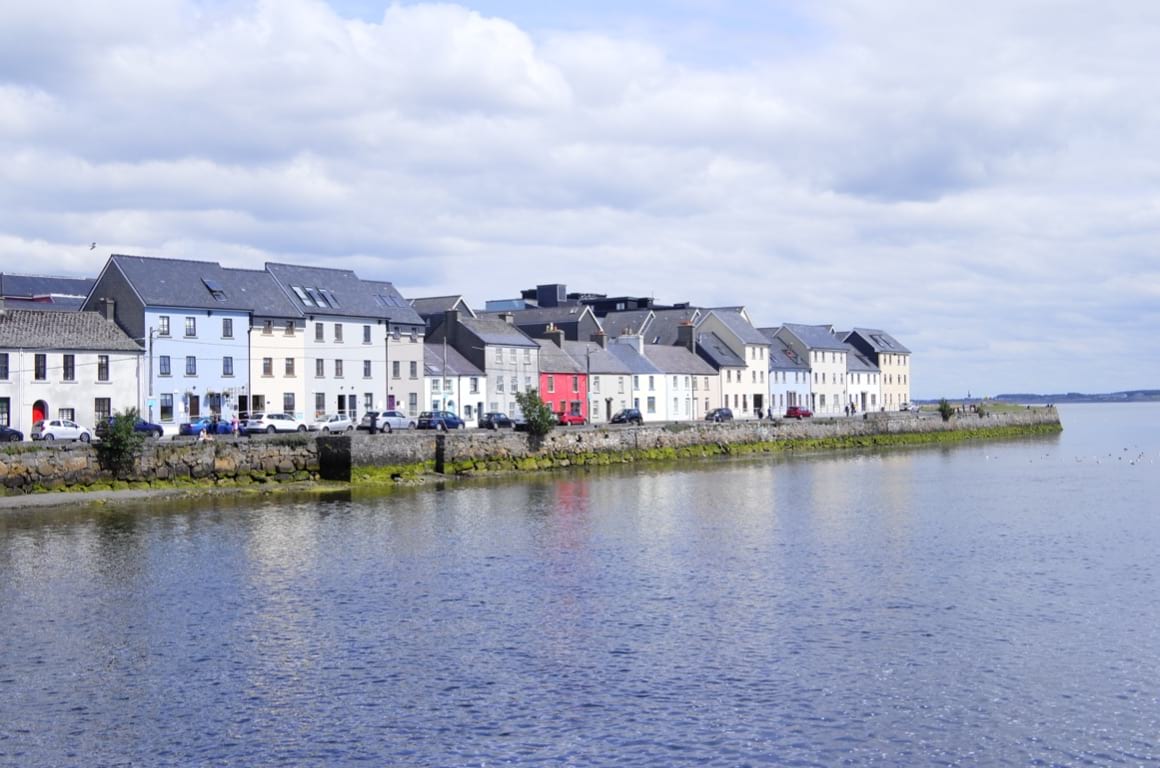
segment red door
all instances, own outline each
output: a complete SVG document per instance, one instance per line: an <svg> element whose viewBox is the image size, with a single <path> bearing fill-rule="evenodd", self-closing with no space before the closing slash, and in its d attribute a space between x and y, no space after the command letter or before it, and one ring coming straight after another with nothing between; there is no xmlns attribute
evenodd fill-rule
<svg viewBox="0 0 1160 768"><path fill-rule="evenodd" d="M39 421L45 420L47 418L48 406L44 401L40 400L34 402L32 414L33 424Z"/></svg>

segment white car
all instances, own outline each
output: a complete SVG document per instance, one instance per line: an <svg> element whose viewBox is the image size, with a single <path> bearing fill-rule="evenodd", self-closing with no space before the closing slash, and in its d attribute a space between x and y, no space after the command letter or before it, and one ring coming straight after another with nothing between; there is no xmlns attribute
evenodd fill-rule
<svg viewBox="0 0 1160 768"><path fill-rule="evenodd" d="M382 432L390 432L396 429L414 429L416 425L416 420L397 410L390 410L381 412L369 412L364 415L358 426L358 430L370 430L372 418L376 420L376 428Z"/></svg>
<svg viewBox="0 0 1160 768"><path fill-rule="evenodd" d="M69 419L53 419L37 421L32 428L31 433L32 440L77 440L88 443L92 438L91 431Z"/></svg>
<svg viewBox="0 0 1160 768"><path fill-rule="evenodd" d="M241 429L247 434L285 432L307 432L308 425L291 414L279 413L277 414L254 414L247 419Z"/></svg>
<svg viewBox="0 0 1160 768"><path fill-rule="evenodd" d="M346 432L354 429L356 427L350 417L344 414L332 414L327 416L323 416L311 426L311 429L319 431L323 433L331 433Z"/></svg>

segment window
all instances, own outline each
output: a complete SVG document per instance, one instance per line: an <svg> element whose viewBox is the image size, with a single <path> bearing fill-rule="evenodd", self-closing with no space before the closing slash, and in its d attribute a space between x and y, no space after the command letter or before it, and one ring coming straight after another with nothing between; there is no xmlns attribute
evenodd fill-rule
<svg viewBox="0 0 1160 768"><path fill-rule="evenodd" d="M335 360L334 362L335 378L343 378L343 360Z"/></svg>
<svg viewBox="0 0 1160 768"><path fill-rule="evenodd" d="M600 393L600 386L601 376L594 376L591 381L591 388L593 392Z"/></svg>
<svg viewBox="0 0 1160 768"><path fill-rule="evenodd" d="M272 357L263 357L262 360L262 377L272 377Z"/></svg>
<svg viewBox="0 0 1160 768"><path fill-rule="evenodd" d="M58 417L63 420L75 421L75 409L70 407L66 408L62 408L58 409Z"/></svg>
<svg viewBox="0 0 1160 768"><path fill-rule="evenodd" d="M371 325L363 325L363 344L371 344Z"/></svg>
<svg viewBox="0 0 1160 768"><path fill-rule="evenodd" d="M503 352L502 348L497 347L495 350L495 362L499 363L503 363Z"/></svg>
<svg viewBox="0 0 1160 768"><path fill-rule="evenodd" d="M222 323L222 338L233 338L233 322L232 318L223 318Z"/></svg>
<svg viewBox="0 0 1160 768"><path fill-rule="evenodd" d="M418 379L417 362L411 361L409 365L409 379Z"/></svg>
<svg viewBox="0 0 1160 768"><path fill-rule="evenodd" d="M8 353L0 353L0 380L7 380L9 377L9 357ZM4 425L8 425L6 421Z"/></svg>
<svg viewBox="0 0 1160 768"><path fill-rule="evenodd" d="M370 360L363 360L363 374L364 378L370 378L372 374L372 366Z"/></svg>
<svg viewBox="0 0 1160 768"><path fill-rule="evenodd" d="M234 375L233 358L230 356L224 356L222 362L222 375L226 377L231 377Z"/></svg>
<svg viewBox="0 0 1160 768"><path fill-rule="evenodd" d="M166 355L159 356L159 375L167 377L171 375L171 361L170 356Z"/></svg>
<svg viewBox="0 0 1160 768"><path fill-rule="evenodd" d="M294 321L292 320L286 320L284 326L284 335L289 337L293 337L295 332Z"/></svg>
<svg viewBox="0 0 1160 768"><path fill-rule="evenodd" d="M364 411L369 411L373 409L373 393L364 393Z"/></svg>
<svg viewBox="0 0 1160 768"><path fill-rule="evenodd" d="M185 374L189 376L197 375L196 357L194 356L186 356Z"/></svg>
<svg viewBox="0 0 1160 768"><path fill-rule="evenodd" d="M529 391L533 388L531 376L525 376L525 390Z"/></svg>
<svg viewBox="0 0 1160 768"><path fill-rule="evenodd" d="M418 335L416 327L412 327L409 334L410 342L414 343L418 341Z"/></svg>
<svg viewBox="0 0 1160 768"><path fill-rule="evenodd" d="M401 375L401 366L399 361L392 361L392 378L399 379Z"/></svg>
<svg viewBox="0 0 1160 768"><path fill-rule="evenodd" d="M262 331L263 335L272 335L273 325L273 320L264 320Z"/></svg>
<svg viewBox="0 0 1160 768"><path fill-rule="evenodd" d="M651 375L649 376L648 387L649 391L655 391L655 377Z"/></svg>
<svg viewBox="0 0 1160 768"><path fill-rule="evenodd" d="M440 391L442 379L431 379L431 386L432 392L438 392Z"/></svg>
<svg viewBox="0 0 1160 768"><path fill-rule="evenodd" d="M518 381L518 377L512 375L511 380L511 391L513 394L519 392Z"/></svg>
<svg viewBox="0 0 1160 768"><path fill-rule="evenodd" d="M633 375L632 380L632 385L634 390L638 390L640 387L639 375Z"/></svg>
<svg viewBox="0 0 1160 768"><path fill-rule="evenodd" d="M64 381L75 381L75 354L64 354L62 362L62 377Z"/></svg>
<svg viewBox="0 0 1160 768"><path fill-rule="evenodd" d="M524 363L531 363L531 349L524 349Z"/></svg>
<svg viewBox="0 0 1160 768"><path fill-rule="evenodd" d="M165 422L172 422L174 417L173 410L173 395L166 393L160 395L160 419Z"/></svg>
<svg viewBox="0 0 1160 768"><path fill-rule="evenodd" d="M107 382L110 380L109 365L109 355L98 355L98 381L103 382Z"/></svg>
<svg viewBox="0 0 1160 768"><path fill-rule="evenodd" d="M324 324L320 322L315 322L315 342L324 342Z"/></svg>
<svg viewBox="0 0 1160 768"><path fill-rule="evenodd" d="M656 398L653 396L649 396L647 399L647 413L651 414L655 414L656 410Z"/></svg>
<svg viewBox="0 0 1160 768"><path fill-rule="evenodd" d="M315 403L314 408L316 416L320 416L325 414L325 393L318 392L314 396L314 401Z"/></svg>
<svg viewBox="0 0 1160 768"><path fill-rule="evenodd" d="M415 416L418 412L418 397L417 393L411 392L408 396L408 414L411 416Z"/></svg>
<svg viewBox="0 0 1160 768"><path fill-rule="evenodd" d="M341 323L334 323L334 341L340 344L343 340L343 327Z"/></svg>
<svg viewBox="0 0 1160 768"><path fill-rule="evenodd" d="M624 377L619 375L618 380L618 394L624 394Z"/></svg>
<svg viewBox="0 0 1160 768"><path fill-rule="evenodd" d="M580 390L579 385L579 376L572 376L572 392L577 394Z"/></svg>
<svg viewBox="0 0 1160 768"><path fill-rule="evenodd" d="M158 321L158 335L168 337L170 334L170 320L169 316L159 316Z"/></svg>
<svg viewBox="0 0 1160 768"><path fill-rule="evenodd" d="M502 376L497 376L496 383L496 387L495 391L498 393L504 392L504 381Z"/></svg>
<svg viewBox="0 0 1160 768"><path fill-rule="evenodd" d="M479 381L478 377L470 377L470 388L469 390L471 394L479 394Z"/></svg>
<svg viewBox="0 0 1160 768"><path fill-rule="evenodd" d="M111 398L94 398L94 410L95 422L99 423L107 420L112 415L111 410Z"/></svg>
<svg viewBox="0 0 1160 768"><path fill-rule="evenodd" d="M42 353L36 353L34 359L34 379L41 381L46 380L47 376L47 355Z"/></svg>
<svg viewBox="0 0 1160 768"><path fill-rule="evenodd" d="M0 398L0 425L7 426L11 426L11 411L10 398L4 397L6 398Z"/></svg>
<svg viewBox="0 0 1160 768"><path fill-rule="evenodd" d="M549 375L547 378L547 393L555 393L554 379L554 375Z"/></svg>
<svg viewBox="0 0 1160 768"><path fill-rule="evenodd" d="M391 336L394 341L399 341L401 336L400 327L396 326L391 329Z"/></svg>
<svg viewBox="0 0 1160 768"><path fill-rule="evenodd" d="M196 318L191 316L186 316L184 324L185 328L184 333L185 337L196 337Z"/></svg>
<svg viewBox="0 0 1160 768"><path fill-rule="evenodd" d="M324 363L325 361L320 358L315 360L315 374L316 378L325 378Z"/></svg>
<svg viewBox="0 0 1160 768"><path fill-rule="evenodd" d="M284 376L291 377L295 376L295 358L289 357L284 359Z"/></svg>
<svg viewBox="0 0 1160 768"><path fill-rule="evenodd" d="M283 413L292 414L295 412L295 393L291 392L286 392L283 396Z"/></svg>

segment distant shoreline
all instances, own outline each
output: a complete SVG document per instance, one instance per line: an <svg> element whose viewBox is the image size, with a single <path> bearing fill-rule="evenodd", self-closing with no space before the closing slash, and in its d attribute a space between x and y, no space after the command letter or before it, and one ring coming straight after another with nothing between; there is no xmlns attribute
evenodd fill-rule
<svg viewBox="0 0 1160 768"><path fill-rule="evenodd" d="M947 398L953 403L977 404L987 402L1021 405L1070 404L1092 404L1155 403L1160 402L1160 390L1135 390L1121 392L1092 394L1078 393L1052 394L1038 394L1026 393L1004 394L983 398L974 397L960 398ZM938 404L938 399L914 399L913 402L923 404Z"/></svg>

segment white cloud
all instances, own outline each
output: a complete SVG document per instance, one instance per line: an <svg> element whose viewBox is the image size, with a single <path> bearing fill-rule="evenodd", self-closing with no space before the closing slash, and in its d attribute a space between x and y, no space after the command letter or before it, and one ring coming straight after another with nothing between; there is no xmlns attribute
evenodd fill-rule
<svg viewBox="0 0 1160 768"><path fill-rule="evenodd" d="M453 5L392 5L375 21L347 19L319 0L240 1L120 0L111 4L0 2L0 256L7 271L36 262L49 271L94 274L109 251L212 258L245 267L270 259L340 264L395 281L412 294L464 292L477 303L544 281L566 280L572 288L717 304L745 303L761 325L792 321L888 327L917 352L916 391L933 396L971 379L996 389L1091 389L1147 386L1159 375L1160 345L1145 328L1158 314L1155 252L1160 224L1160 101L1152 76L1160 10L1143 1L1096 9L1085 3L985 2L964 6L859 0L789 6L769 24L788 24L765 51L735 29L657 20L656 29L722 36L702 50L747 46L745 53L718 63L694 56L645 27L540 31ZM1137 344L1122 366L1078 366L1076 349L1125 350L1125 337Z"/></svg>

